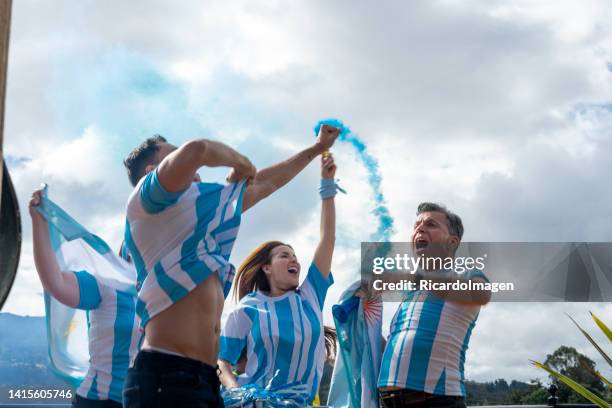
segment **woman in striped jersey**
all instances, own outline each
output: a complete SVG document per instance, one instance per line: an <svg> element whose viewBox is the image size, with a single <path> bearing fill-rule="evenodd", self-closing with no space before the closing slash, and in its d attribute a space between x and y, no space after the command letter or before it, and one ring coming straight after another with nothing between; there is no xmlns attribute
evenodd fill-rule
<svg viewBox="0 0 612 408"><path fill-rule="evenodd" d="M45 291L66 306L86 310L88 324L90 365L85 377L76 391L72 406L79 408L122 408L122 388L129 364L136 353L141 336L135 311L135 298L133 294L114 289L106 285L88 271L62 271L59 265L52 244L47 220L35 209L41 202L42 190L35 190L29 204L29 210L32 220L34 257L36 268ZM127 259L126 253L122 253L123 258Z"/></svg>
<svg viewBox="0 0 612 408"><path fill-rule="evenodd" d="M272 241L262 244L249 255L238 270L235 279L234 294L240 301L237 307L230 313L221 334L220 354L218 363L221 371L220 380L225 387L232 388L247 384L254 384L263 388L269 385L273 387L294 383L301 384L303 400L312 401L316 395L324 366L326 345L322 315L322 311L327 291L333 281L330 271L335 239L335 209L334 198L337 188L334 179L336 166L330 154L322 157L321 172L322 177L320 191L322 200L321 223L321 236L312 262L303 283L298 285L301 267L291 246L278 241ZM232 374L231 366L237 363L244 349L246 352L246 372L237 378Z"/></svg>

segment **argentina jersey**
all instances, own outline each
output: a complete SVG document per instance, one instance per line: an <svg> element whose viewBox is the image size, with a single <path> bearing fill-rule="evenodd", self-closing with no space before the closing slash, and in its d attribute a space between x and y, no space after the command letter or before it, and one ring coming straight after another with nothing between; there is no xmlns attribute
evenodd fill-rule
<svg viewBox="0 0 612 408"><path fill-rule="evenodd" d="M390 331L386 347L384 351L378 383L378 388L397 387L439 395L456 396L465 396L464 375L465 358L471 334L476 322L481 307L446 301L426 291L412 291L407 293L405 300L401 303L390 324ZM466 273L465 278L481 277L486 278L480 271L471 271Z"/></svg>
<svg viewBox="0 0 612 408"><path fill-rule="evenodd" d="M315 398L321 378L325 357L325 353L322 311L327 291L333 282L331 274L325 280L315 265L311 264L304 282L298 289L276 297L269 297L258 291L245 296L229 315L221 333L221 344L219 358L235 365L244 353L247 360L245 372L236 378L239 384L256 384L261 387L274 387L296 382L304 385L307 398L311 400Z"/></svg>
<svg viewBox="0 0 612 408"><path fill-rule="evenodd" d="M78 284L80 298L78 309L86 310L89 340L89 367L85 377L76 391L78 395L84 398L95 400L101 400L110 399L121 403L123 385L127 371L138 350L139 344L142 336L135 310L135 298L134 294L118 290L105 285L93 275L85 271L75 272Z"/></svg>
<svg viewBox="0 0 612 408"><path fill-rule="evenodd" d="M169 193L160 184L156 169L142 178L128 200L125 241L137 271L137 283L138 297L136 309L144 328L152 317L160 313L185 296L212 273L218 273L225 296L229 293L235 272L234 268L229 262L229 257L239 229L243 194L246 187L246 181L224 185L213 183L194 182L183 192Z"/></svg>

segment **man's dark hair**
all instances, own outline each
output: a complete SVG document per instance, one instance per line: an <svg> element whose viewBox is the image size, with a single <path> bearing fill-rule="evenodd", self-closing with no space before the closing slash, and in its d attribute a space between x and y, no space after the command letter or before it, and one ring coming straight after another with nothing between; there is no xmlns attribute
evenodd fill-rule
<svg viewBox="0 0 612 408"><path fill-rule="evenodd" d="M442 205L435 203L425 202L418 205L417 210L417 216L424 212L439 212L445 214L449 231L452 235L456 235L461 241L464 231L464 228L460 217L447 209L444 205Z"/></svg>
<svg viewBox="0 0 612 408"><path fill-rule="evenodd" d="M144 175L146 166L152 164L156 164L156 154L159 149L159 143L166 142L168 141L160 135L155 135L152 137L148 138L131 152L123 162L127 170L129 180L134 187Z"/></svg>

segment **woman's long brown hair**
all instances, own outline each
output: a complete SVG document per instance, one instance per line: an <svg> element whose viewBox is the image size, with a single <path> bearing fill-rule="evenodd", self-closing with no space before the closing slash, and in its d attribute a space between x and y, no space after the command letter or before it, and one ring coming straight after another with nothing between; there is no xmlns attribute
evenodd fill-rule
<svg viewBox="0 0 612 408"><path fill-rule="evenodd" d="M234 296L237 300L241 300L245 296L257 290L270 291L270 287L267 276L263 270L264 265L270 264L272 250L277 247L283 245L291 247L291 246L280 241L267 241L253 250L242 263L236 272L234 288ZM334 360L336 353L336 342L337 338L335 330L329 326L324 326L324 331L326 355L326 360Z"/></svg>
<svg viewBox="0 0 612 408"><path fill-rule="evenodd" d="M270 291L270 287L267 276L263 270L264 265L270 264L272 250L277 247L285 244L279 241L268 241L259 246L249 254L239 267L236 273L234 289L234 296L237 300L241 300L245 296L257 290Z"/></svg>

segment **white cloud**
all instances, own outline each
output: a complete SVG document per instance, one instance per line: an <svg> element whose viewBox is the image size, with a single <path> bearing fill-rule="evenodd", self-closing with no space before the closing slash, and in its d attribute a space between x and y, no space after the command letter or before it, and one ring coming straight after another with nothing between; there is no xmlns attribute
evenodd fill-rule
<svg viewBox="0 0 612 408"><path fill-rule="evenodd" d="M15 164L11 171L23 210L32 189L43 179L50 183L52 197L89 228L117 246L122 234L123 207L129 190L120 160L145 135L160 132L177 143L199 136L219 138L246 152L260 168L275 162L313 140L311 126L322 117L337 116L346 121L368 145L369 151L379 160L383 191L396 222L396 240L407 239L416 205L421 201L442 201L464 218L467 240L610 240L609 204L612 200L604 179L610 169L612 113L610 108L612 45L612 9L607 1L484 1L465 4L454 0L370 3L302 1L290 4L271 0L263 3L218 1L169 3L158 1L90 3L59 2L45 3L24 0L14 4L4 149L7 154L32 160ZM531 375L522 350L553 352L552 338L564 337L552 316L560 309L535 305L528 328L523 314L531 306L495 304L485 309L476 328L468 360L468 375L482 380L500 376L526 379ZM238 263L256 243L278 237L295 244L305 264L316 243L318 227L317 168L314 164L286 188L246 214L232 261ZM371 193L364 170L347 145L334 147L339 166L338 175L350 195L337 197L339 242L333 266L337 284L328 297L333 302L356 270L359 243L375 231ZM18 280L7 306L11 311L42 313L38 284L28 250L24 250ZM494 364L499 349L510 349L501 364ZM24 214L25 242L30 242L29 221ZM500 336L496 329L501 320L510 336ZM203 172L204 177L217 177L221 172Z"/></svg>
<svg viewBox="0 0 612 408"><path fill-rule="evenodd" d="M494 303L483 308L475 328L466 359L466 377L478 381L491 381L498 378L513 379L525 381L538 377L548 383L547 374L528 363L530 359L542 362L561 345L572 346L596 362L598 368L604 373L609 370L605 361L567 317L566 313L570 315L601 345L608 344L602 332L591 319L589 311L594 312L600 319L612 314L612 306L602 303L593 304L567 303Z"/></svg>

